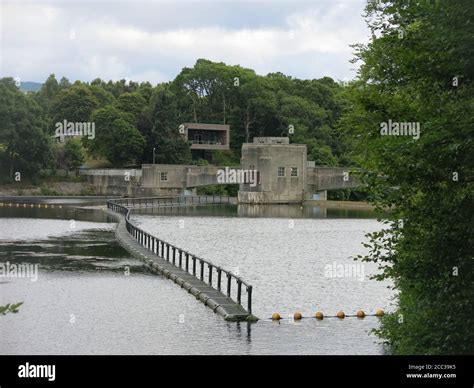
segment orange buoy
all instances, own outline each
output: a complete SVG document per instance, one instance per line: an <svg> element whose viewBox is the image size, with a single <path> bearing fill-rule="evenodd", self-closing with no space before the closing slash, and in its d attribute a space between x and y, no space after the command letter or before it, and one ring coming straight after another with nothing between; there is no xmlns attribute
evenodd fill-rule
<svg viewBox="0 0 474 388"><path fill-rule="evenodd" d="M322 312L319 311L315 313L315 318L318 320L323 320L324 316Z"/></svg>
<svg viewBox="0 0 474 388"><path fill-rule="evenodd" d="M295 321L296 320L301 320L302 318L302 314L299 312L295 312L293 317Z"/></svg>
<svg viewBox="0 0 474 388"><path fill-rule="evenodd" d="M375 314L377 317L383 317L384 315L384 311L382 309L378 309Z"/></svg>
<svg viewBox="0 0 474 388"><path fill-rule="evenodd" d="M281 318L280 314L278 313L273 313L272 316L272 320L280 320Z"/></svg>
<svg viewBox="0 0 474 388"><path fill-rule="evenodd" d="M345 317L345 313L343 311L339 311L336 315L339 319L344 319Z"/></svg>
<svg viewBox="0 0 474 388"><path fill-rule="evenodd" d="M362 310L358 310L356 313L357 317L360 318L364 318L365 316L365 312Z"/></svg>

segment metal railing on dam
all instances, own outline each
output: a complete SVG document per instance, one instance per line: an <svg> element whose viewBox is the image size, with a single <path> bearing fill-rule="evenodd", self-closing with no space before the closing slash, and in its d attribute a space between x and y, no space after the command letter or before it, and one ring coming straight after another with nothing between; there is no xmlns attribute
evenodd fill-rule
<svg viewBox="0 0 474 388"><path fill-rule="evenodd" d="M129 235L137 242L148 251L176 267L220 293L239 305L252 317L252 286L246 282L240 277L206 260L188 252L144 231L144 230L132 223L130 219L131 214L134 209L158 207L185 206L215 204L228 204L233 202L231 198L226 196L178 196L172 197L130 198L107 200L108 209L125 217L125 227ZM246 311L243 305L243 289L245 289L246 299ZM235 288L236 301L232 298L233 285Z"/></svg>

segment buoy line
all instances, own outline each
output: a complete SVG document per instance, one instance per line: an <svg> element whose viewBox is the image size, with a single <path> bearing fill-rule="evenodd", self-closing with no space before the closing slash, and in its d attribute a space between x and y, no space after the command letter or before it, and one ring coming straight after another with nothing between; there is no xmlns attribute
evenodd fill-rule
<svg viewBox="0 0 474 388"><path fill-rule="evenodd" d="M39 203L37 204L31 203L25 204L27 203L8 203L0 202L0 207L14 207L18 208L20 207L27 208L25 207L35 208L33 207L42 208L56 208L54 207L62 208L62 205L57 205L45 203L43 204Z"/></svg>
<svg viewBox="0 0 474 388"><path fill-rule="evenodd" d="M350 315L346 315L343 311L339 311L334 315L324 315L321 311L316 312L313 316L304 316L299 312L295 312L291 317L291 315L284 319L278 312L273 313L271 317L266 319L268 321L276 321L285 320L298 321L304 319L311 319L322 320L325 318L336 318L341 319L356 317L362 319L368 316L383 317L385 314L382 309L377 309L375 313L367 314L363 310L359 310L354 314Z"/></svg>

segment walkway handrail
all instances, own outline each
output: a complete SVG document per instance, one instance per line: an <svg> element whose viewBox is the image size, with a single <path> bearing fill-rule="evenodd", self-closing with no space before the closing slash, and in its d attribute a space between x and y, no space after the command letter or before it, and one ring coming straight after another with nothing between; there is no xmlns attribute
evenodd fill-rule
<svg viewBox="0 0 474 388"><path fill-rule="evenodd" d="M234 280L237 286L236 296L238 304L242 305L242 286L244 286L247 294L247 312L252 315L252 286L246 282L240 277L208 261L175 246L150 234L133 224L130 220L131 211L138 206L144 205L144 207L164 206L202 204L218 204L231 203L231 198L227 196L168 196L166 197L151 197L133 198L113 199L107 201L107 208L124 216L128 233L141 245L148 249L153 253L204 282L213 288L220 292L224 292L231 299L232 284ZM227 280L226 285L226 289L222 290L223 283L222 278L223 274ZM205 266L208 266L207 279L204 278ZM196 270L199 262L199 272ZM217 278L213 277L215 271Z"/></svg>

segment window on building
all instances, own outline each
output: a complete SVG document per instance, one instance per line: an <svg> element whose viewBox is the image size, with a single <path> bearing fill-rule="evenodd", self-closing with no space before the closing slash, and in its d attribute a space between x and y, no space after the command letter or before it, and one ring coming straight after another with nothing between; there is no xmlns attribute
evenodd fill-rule
<svg viewBox="0 0 474 388"><path fill-rule="evenodd" d="M278 167L277 174L278 177L284 177L285 175L285 167Z"/></svg>
<svg viewBox="0 0 474 388"><path fill-rule="evenodd" d="M167 181L168 179L168 173L166 172L161 172L160 175L160 180L163 181Z"/></svg>
<svg viewBox="0 0 474 388"><path fill-rule="evenodd" d="M298 175L298 168L296 167L291 167L291 176L293 177L297 177Z"/></svg>

